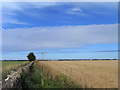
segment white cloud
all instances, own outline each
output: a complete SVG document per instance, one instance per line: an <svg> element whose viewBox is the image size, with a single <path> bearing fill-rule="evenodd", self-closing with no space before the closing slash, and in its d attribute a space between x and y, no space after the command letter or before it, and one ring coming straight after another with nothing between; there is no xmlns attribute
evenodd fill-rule
<svg viewBox="0 0 120 90"><path fill-rule="evenodd" d="M4 24L14 24L23 25L27 25L28 23L21 21L20 22L17 18L16 20L13 16L5 16L7 15L1 17L5 17L3 18L2 19L2 23L4 27ZM13 15L12 12L11 14ZM8 14L10 14L9 12Z"/></svg>
<svg viewBox="0 0 120 90"><path fill-rule="evenodd" d="M67 4L72 6L75 7L71 9L70 7L67 8L67 12L66 10L65 13L68 12L66 13L73 14L83 16L90 16L90 14L89 14L85 12L84 13L84 8L89 10L89 8L96 6L96 5L102 7L115 8L115 5L113 3L109 5L106 5L106 3L99 3L101 4L95 3L90 4L88 3L85 4L81 3L67 3L51 2L37 2L39 3L35 2L24 2L20 3L16 2L3 2L2 5L2 10L3 20L3 24L13 23L18 24L25 24L24 19L22 21L24 22L20 22L21 23L17 22L22 20L19 20L18 19L20 18L16 18L17 16L17 15L19 16L20 14L20 13L22 14L23 14L34 17L34 18L37 17L39 18L40 17L45 15L41 13L40 15L38 11L38 13L36 12L37 13L32 13L32 11L27 11L28 8L37 8L41 9L45 7L49 8L49 6L53 6L58 5L58 8L60 4L67 5ZM111 12L104 12L96 11L92 10L94 11L90 11L94 13L93 14L97 13L101 14L99 13L106 13L104 14L109 13L111 16ZM113 9L114 11L117 9ZM17 19L18 20L14 20L16 19ZM19 14L18 12L19 12L20 12Z"/></svg>
<svg viewBox="0 0 120 90"><path fill-rule="evenodd" d="M82 9L80 8L73 8L67 11L69 14L78 14L82 12Z"/></svg>
<svg viewBox="0 0 120 90"><path fill-rule="evenodd" d="M57 5L59 3L53 2L45 2L47 3L43 2L40 3L32 2L33 3L29 2L28 4L33 7L35 8L39 8L39 9L44 7L53 6Z"/></svg>
<svg viewBox="0 0 120 90"><path fill-rule="evenodd" d="M10 18L4 18L2 22L2 24L16 24L25 25L28 24L24 22L20 22L16 19Z"/></svg>
<svg viewBox="0 0 120 90"><path fill-rule="evenodd" d="M119 0L83 0L85 1L81 0L2 0L2 2L119 2Z"/></svg>
<svg viewBox="0 0 120 90"><path fill-rule="evenodd" d="M75 15L84 16L90 16L90 15L84 12L81 8L75 7L76 8L69 9L67 12L67 13Z"/></svg>
<svg viewBox="0 0 120 90"><path fill-rule="evenodd" d="M57 3L55 2L45 2L47 3L42 2L36 3L38 2L26 2L28 3L24 2L19 3L17 2L3 2L2 4L2 8L7 10L8 11L20 10L24 10L26 8L32 8L30 7L35 8L40 8L38 9L45 7L57 5Z"/></svg>
<svg viewBox="0 0 120 90"><path fill-rule="evenodd" d="M73 8L72 11L77 11L81 12L82 10L79 8Z"/></svg>
<svg viewBox="0 0 120 90"><path fill-rule="evenodd" d="M21 22L17 20L19 19L14 18L19 14L15 12L18 11L27 15L35 16L35 18L37 14L31 13L32 12L27 12L25 11L27 7L28 8L32 8L30 7L35 8L39 8L39 9L50 6L57 5L57 3L53 2L51 2L47 3L49 2L44 3L40 2L42 3L38 3L34 2L36 3L32 2L24 3L25 2L20 3L14 2L3 2L2 5L2 15L3 19L2 23L5 24L11 23L12 24L28 24L25 22Z"/></svg>
<svg viewBox="0 0 120 90"><path fill-rule="evenodd" d="M110 43L115 43L119 40L117 40L118 36L117 35L118 31L117 28L117 24L112 24L110 25L89 25L71 26L62 26L46 27L42 27L24 28L20 28L4 30L2 31L3 33L3 51L22 51L33 50L48 49L57 48L57 49L64 48L80 48L84 46L85 45L93 44Z"/></svg>
<svg viewBox="0 0 120 90"><path fill-rule="evenodd" d="M14 2L3 2L2 5L2 9L9 11L18 10L23 10L21 6L20 8L20 3Z"/></svg>
<svg viewBox="0 0 120 90"><path fill-rule="evenodd" d="M15 18L17 15L18 14L14 12L16 11L20 11L19 12L25 9L21 8L20 4L15 2L14 3L12 2L6 2L8 3L4 2L6 3L2 3L2 23L4 27L4 24L9 24L7 23L14 24L27 24L24 22L17 21L19 20Z"/></svg>

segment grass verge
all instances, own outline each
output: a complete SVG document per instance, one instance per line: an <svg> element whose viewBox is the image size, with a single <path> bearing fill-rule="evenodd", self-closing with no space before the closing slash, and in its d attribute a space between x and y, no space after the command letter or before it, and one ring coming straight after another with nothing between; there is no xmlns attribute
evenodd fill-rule
<svg viewBox="0 0 120 90"><path fill-rule="evenodd" d="M30 75L23 73L21 74L23 83L22 81L22 87L25 88L79 88L79 86L74 83L71 78L70 78L59 72L53 71L52 68L51 70L49 66L40 64L41 63L36 62L35 64L34 62L34 68L32 68L30 73L28 74Z"/></svg>

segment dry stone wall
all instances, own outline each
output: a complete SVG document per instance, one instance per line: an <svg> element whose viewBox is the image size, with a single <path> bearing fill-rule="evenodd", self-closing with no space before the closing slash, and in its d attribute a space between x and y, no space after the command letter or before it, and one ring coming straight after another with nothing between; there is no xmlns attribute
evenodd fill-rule
<svg viewBox="0 0 120 90"><path fill-rule="evenodd" d="M2 86L3 90L5 88L21 88L22 81L21 78L21 74L24 73L30 73L31 67L33 67L34 63L34 61L30 62L21 66L15 70L13 72L12 70L9 76L8 74L6 79L2 81Z"/></svg>

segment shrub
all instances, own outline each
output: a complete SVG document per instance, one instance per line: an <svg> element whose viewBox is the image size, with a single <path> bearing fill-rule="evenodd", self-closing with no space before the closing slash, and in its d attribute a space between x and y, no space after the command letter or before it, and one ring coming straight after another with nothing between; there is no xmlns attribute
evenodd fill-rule
<svg viewBox="0 0 120 90"><path fill-rule="evenodd" d="M36 57L32 51L31 53L29 53L27 57L30 62L33 61L37 60L36 59Z"/></svg>

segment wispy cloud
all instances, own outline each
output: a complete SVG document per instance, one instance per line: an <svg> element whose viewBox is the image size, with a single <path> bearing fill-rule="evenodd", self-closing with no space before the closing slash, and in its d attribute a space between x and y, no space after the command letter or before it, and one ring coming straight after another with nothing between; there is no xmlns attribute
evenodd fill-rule
<svg viewBox="0 0 120 90"><path fill-rule="evenodd" d="M40 8L38 9L47 7L51 6L55 6L59 4L55 2L43 2L39 3L33 2L30 3L29 1L28 5L33 7L36 8Z"/></svg>
<svg viewBox="0 0 120 90"><path fill-rule="evenodd" d="M67 11L69 14L77 14L82 12L82 9L80 8L73 8Z"/></svg>
<svg viewBox="0 0 120 90"><path fill-rule="evenodd" d="M110 50L98 51L77 51L73 50L75 51L60 51L62 52L58 51L52 51L54 52L49 51L45 52L48 53L85 53L98 52L102 52L100 53L107 52L120 52L117 50ZM36 52L39 53L43 53L41 52Z"/></svg>
<svg viewBox="0 0 120 90"><path fill-rule="evenodd" d="M89 14L85 13L82 9L78 7L74 7L74 8L68 10L67 13L69 14L82 16L86 17L87 16L91 16Z"/></svg>
<svg viewBox="0 0 120 90"><path fill-rule="evenodd" d="M3 2L2 4L2 8L5 9L12 11L15 10L24 10L26 8L32 8L30 7L35 8L41 8L45 7L59 5L55 2L37 2L39 3L35 2L18 2L20 3L16 2Z"/></svg>
<svg viewBox="0 0 120 90"><path fill-rule="evenodd" d="M29 27L49 26L56 26L73 25L81 25L98 24L112 24L117 23L117 8L116 3L110 4L112 3L100 3L102 4L94 3L71 3L63 2L65 3L51 2L22 2L16 3L18 2L6 2L8 3L3 3L2 10L3 8L2 12L3 18L2 16L3 22L3 26L4 28ZM19 25L14 25L14 24L18 24ZM102 19L99 18L102 17ZM110 17L111 19L111 20L109 19ZM110 7L107 7L108 6ZM97 8L94 8L95 7Z"/></svg>
<svg viewBox="0 0 120 90"><path fill-rule="evenodd" d="M19 24L23 25L27 24L27 23L23 21L22 22L19 20L20 19L15 17L19 15L20 14L16 12L22 12L23 14L27 14L28 13L30 17L30 15L35 15L35 14L30 12L30 13L26 12L27 7L28 8L32 8L30 7L35 8L40 8L38 9L43 8L50 6L53 6L57 4L55 2L47 3L49 2L44 3L40 2L42 3L38 3L32 2L24 3L10 2L4 2L2 5L2 10L3 8L2 12L3 18L3 22L1 23L6 24L10 24L8 23L13 24Z"/></svg>
<svg viewBox="0 0 120 90"><path fill-rule="evenodd" d="M95 52L120 52L117 50L105 50L103 51L92 51Z"/></svg>
<svg viewBox="0 0 120 90"><path fill-rule="evenodd" d="M20 3L16 2L3 2L2 5L3 11L10 11L8 12L17 10L21 11L24 10L28 8L40 8L38 9L43 8L51 6L54 6L59 5L55 2L37 2L39 3L33 2L18 2Z"/></svg>
<svg viewBox="0 0 120 90"><path fill-rule="evenodd" d="M16 0L1 0L4 2L83 2L83 0L68 0L70 1L66 0L47 0L41 1L43 0L39 1L41 0L20 0L22 1ZM119 2L119 0L105 0L107 1L101 0L84 0L84 2Z"/></svg>
<svg viewBox="0 0 120 90"><path fill-rule="evenodd" d="M9 18L5 18L4 20L3 18L2 24L16 24L23 25L27 25L27 23L19 21L18 20L13 18L14 19Z"/></svg>
<svg viewBox="0 0 120 90"><path fill-rule="evenodd" d="M118 40L117 33L117 24L113 24L109 25L90 25L72 26L62 26L46 27L42 27L24 28L19 28L13 29L3 30L3 51L7 52L8 51L25 51L32 50L49 49L61 49L76 48L80 48L86 46L84 45L96 44L113 43L117 43L117 38Z"/></svg>
<svg viewBox="0 0 120 90"><path fill-rule="evenodd" d="M3 2L2 4L2 8L6 10L12 11L17 10L23 10L21 6L20 5L22 4L15 2Z"/></svg>
<svg viewBox="0 0 120 90"><path fill-rule="evenodd" d="M21 8L21 4L14 2L5 2L7 3L3 3L2 6L2 15L3 19L2 17L2 22L3 26L5 24L19 24L24 25L27 23L19 21L18 18L14 18L18 15L16 12L16 11L20 11L18 12L23 11L23 8Z"/></svg>

